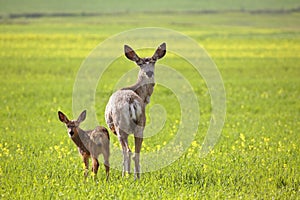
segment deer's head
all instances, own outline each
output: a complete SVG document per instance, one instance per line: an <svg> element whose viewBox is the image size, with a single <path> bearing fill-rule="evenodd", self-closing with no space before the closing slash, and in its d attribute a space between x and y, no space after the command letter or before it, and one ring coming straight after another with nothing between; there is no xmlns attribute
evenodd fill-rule
<svg viewBox="0 0 300 200"><path fill-rule="evenodd" d="M126 57L130 60L134 61L140 67L139 78L144 78L149 79L154 78L154 67L157 60L163 57L166 53L166 44L164 43L162 43L157 49L152 57L140 58L135 52L132 48L127 45L124 46L124 50Z"/></svg>
<svg viewBox="0 0 300 200"><path fill-rule="evenodd" d="M71 138L75 135L78 135L78 128L81 122L85 120L86 116L86 110L84 110L79 116L77 120L69 120L65 114L60 111L58 111L58 116L60 121L64 123L66 123L65 124L67 128L68 133Z"/></svg>

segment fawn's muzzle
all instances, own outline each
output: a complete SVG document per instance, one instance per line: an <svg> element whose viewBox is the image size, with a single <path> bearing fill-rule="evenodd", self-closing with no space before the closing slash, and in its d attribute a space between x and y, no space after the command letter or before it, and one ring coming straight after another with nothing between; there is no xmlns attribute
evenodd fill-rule
<svg viewBox="0 0 300 200"><path fill-rule="evenodd" d="M73 129L69 128L68 131L70 137L71 137L75 134L74 133Z"/></svg>

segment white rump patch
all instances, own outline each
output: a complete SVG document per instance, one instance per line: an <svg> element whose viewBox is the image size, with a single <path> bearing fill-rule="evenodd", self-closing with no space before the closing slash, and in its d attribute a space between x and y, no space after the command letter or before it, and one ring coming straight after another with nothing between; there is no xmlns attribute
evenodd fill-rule
<svg viewBox="0 0 300 200"><path fill-rule="evenodd" d="M129 111L131 115L131 119L135 121L137 120L137 117L135 111L134 104L130 104L130 109L129 107L130 111Z"/></svg>
<svg viewBox="0 0 300 200"><path fill-rule="evenodd" d="M131 119L136 122L137 121L138 121L140 116L142 113L142 111L141 106L140 106L138 101L137 100L133 100L135 101L128 106L130 106L129 109Z"/></svg>

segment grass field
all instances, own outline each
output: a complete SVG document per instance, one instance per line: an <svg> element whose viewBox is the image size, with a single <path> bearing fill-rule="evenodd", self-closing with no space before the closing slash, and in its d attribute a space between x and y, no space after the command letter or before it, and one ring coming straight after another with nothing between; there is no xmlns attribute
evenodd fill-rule
<svg viewBox="0 0 300 200"><path fill-rule="evenodd" d="M185 1L175 0L171 1L167 0L146 2L146 1L131 0L123 1L112 0L108 2L103 0L91 0L87 2L82 0L73 0L72 2L55 0L50 1L40 0L34 0L26 1L26 3L20 4L18 0L0 0L0 13L8 15L13 14L21 14L38 13L43 14L64 13L83 14L124 13L149 12L182 12L223 11L266 11L270 12L279 11L288 11L300 8L298 0L287 0L283 1L277 0L266 0L262 1L256 0L247 0L243 1L235 0L229 0L201 1L191 1L193 0Z"/></svg>
<svg viewBox="0 0 300 200"><path fill-rule="evenodd" d="M300 120L300 54L300 14L296 12L282 13L258 13L238 12L244 7L253 10L277 10L298 8L299 4L295 1L287 1L284 6L277 2L268 7L268 3L245 3L241 5L234 4L234 11L210 13L188 13L176 11L192 10L193 6L169 8L177 12L136 13L138 5L128 12L120 4L115 15L75 16L48 16L32 18L21 17L11 18L8 13L29 13L39 11L51 13L60 6L38 7L33 0L30 6L19 6L14 9L7 1L1 1L0 56L1 60L0 83L1 100L0 109L1 128L0 147L0 199L174 199L299 199L300 193ZM130 29L143 27L159 27L172 29L187 35L203 46L216 64L223 78L226 94L226 121L220 138L214 149L206 157L200 157L199 152L209 124L211 111L210 98L205 83L192 67L188 67L180 60L168 55L158 63L172 66L190 82L199 101L201 116L198 130L194 139L189 148L180 158L161 170L145 173L139 181L134 181L132 176L122 178L120 170L112 169L109 183L105 181L105 173L102 164L96 183L90 175L85 182L83 176L83 166L75 146L69 138L63 125L57 118L57 111L61 110L71 117L73 85L78 71L83 61L96 46L110 36ZM162 130L153 137L144 140L142 152L155 152L164 147L176 134L180 121L180 110L172 92L157 84L147 112L156 104L162 105L167 113L167 120ZM104 119L105 105L119 78L127 71L135 68L134 64L122 57L113 63L97 87L96 98L96 109L99 123L106 126ZM77 7L57 11L82 13L90 7ZM212 7L218 10L232 10L226 7L203 4L208 11ZM111 134L111 146L120 147L116 137ZM111 7L107 5L107 12L112 13ZM153 41L158 45L162 41ZM111 155L112 161L117 155Z"/></svg>

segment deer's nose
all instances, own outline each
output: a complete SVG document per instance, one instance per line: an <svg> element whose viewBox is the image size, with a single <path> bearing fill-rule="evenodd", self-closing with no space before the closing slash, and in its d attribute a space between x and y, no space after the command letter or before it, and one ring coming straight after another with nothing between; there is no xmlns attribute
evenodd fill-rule
<svg viewBox="0 0 300 200"><path fill-rule="evenodd" d="M152 71L148 71L147 73L146 71L146 75L150 78L152 77L154 73Z"/></svg>
<svg viewBox="0 0 300 200"><path fill-rule="evenodd" d="M74 133L73 129L68 129L69 136L71 137L75 134Z"/></svg>
<svg viewBox="0 0 300 200"><path fill-rule="evenodd" d="M72 137L74 134L74 132L72 131L69 132L70 137Z"/></svg>

